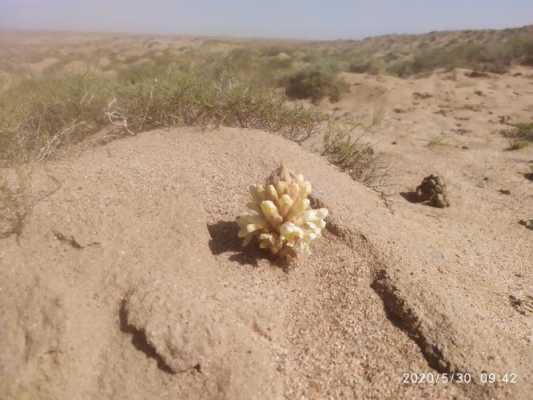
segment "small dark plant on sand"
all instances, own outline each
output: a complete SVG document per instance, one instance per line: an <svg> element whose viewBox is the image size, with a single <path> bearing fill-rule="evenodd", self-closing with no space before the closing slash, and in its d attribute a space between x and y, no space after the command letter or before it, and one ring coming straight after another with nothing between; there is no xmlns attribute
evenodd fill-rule
<svg viewBox="0 0 533 400"><path fill-rule="evenodd" d="M502 135L510 140L509 146L506 150L518 150L527 147L533 140L533 122L528 123L519 123L511 124L512 128L502 132Z"/></svg>

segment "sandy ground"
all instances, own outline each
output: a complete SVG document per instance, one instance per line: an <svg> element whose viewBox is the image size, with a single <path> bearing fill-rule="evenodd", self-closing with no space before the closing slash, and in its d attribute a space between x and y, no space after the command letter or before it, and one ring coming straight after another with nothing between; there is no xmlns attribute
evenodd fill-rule
<svg viewBox="0 0 533 400"><path fill-rule="evenodd" d="M452 207L442 210L408 202L397 193L387 208L379 194L358 184L319 157L279 137L260 132L231 129L209 132L186 129L144 133L34 168L28 203L34 206L20 234L0 240L0 317L1 321L0 392L5 399L220 399L320 399L337 398L528 399L533 387L531 290L533 286L531 233L516 222L519 216L532 215L531 199L533 187L525 180L513 187L510 197L496 193L498 186L519 172L521 164L499 150L478 150L480 157L498 153L487 182L453 158L444 172L450 183ZM243 252L236 237L234 218L245 208L248 184L261 181L282 161L314 182L315 194L331 211L327 233L314 247L314 253L285 271L256 252ZM408 373L421 374L469 374L472 383L407 384L402 382ZM418 160L416 172L401 179L413 185L431 168L438 170L444 156ZM481 384L482 372L505 374L516 383ZM400 182L401 170L393 175ZM476 178L486 185L472 184Z"/></svg>
<svg viewBox="0 0 533 400"><path fill-rule="evenodd" d="M3 171L11 191L22 188L17 202L0 209L0 384L1 399L479 399L530 399L533 391L533 233L517 222L533 217L533 182L526 177L533 160L533 147L507 152L508 141L499 134L511 122L530 121L533 110L533 69L517 68L506 74L472 77L468 70L440 71L423 78L403 79L362 74L343 74L352 89L338 104L321 103L321 110L365 118L378 114L379 123L363 133L390 169L378 192L357 183L312 152L320 150L322 137L315 136L301 146L264 132L233 129L202 131L193 128L152 132L100 146L85 145L53 161L19 171ZM325 236L315 244L313 255L284 270L256 251L243 251L236 237L235 217L245 210L248 185L263 181L281 161L313 182L316 197L331 211ZM88 54L108 43L130 49L132 56L142 56L142 47L163 52L171 46L200 46L202 40L152 37L139 44L137 39L92 35L81 48ZM430 173L440 174L447 181L451 208L437 209L407 201L408 194ZM33 75L54 66L56 58L34 59L26 55L34 46L57 49L59 37L18 36L20 55ZM81 37L72 36L60 43L67 54L80 43ZM455 383L412 382L452 376ZM495 383L483 383L484 373L494 373ZM111 60L99 56L94 59L105 67ZM0 191L0 207L11 201ZM73 70L85 65L74 59Z"/></svg>

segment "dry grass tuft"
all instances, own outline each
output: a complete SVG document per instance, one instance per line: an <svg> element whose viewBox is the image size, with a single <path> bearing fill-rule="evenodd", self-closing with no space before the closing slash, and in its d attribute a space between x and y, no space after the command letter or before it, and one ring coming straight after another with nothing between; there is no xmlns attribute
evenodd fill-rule
<svg viewBox="0 0 533 400"><path fill-rule="evenodd" d="M368 186L375 187L380 185L387 174L387 168L381 161L371 145L364 140L364 135L357 135L353 132L362 125L359 123L355 123L348 121L335 122L337 123L329 122L328 130L324 138L324 149L322 153L329 161L347 173L355 180Z"/></svg>
<svg viewBox="0 0 533 400"><path fill-rule="evenodd" d="M10 165L22 162L47 159L59 148L65 145L78 142L105 125L105 116L103 112L106 102L105 85L95 77L86 75L79 75L53 79L49 78L27 80L11 88L0 96L0 162Z"/></svg>

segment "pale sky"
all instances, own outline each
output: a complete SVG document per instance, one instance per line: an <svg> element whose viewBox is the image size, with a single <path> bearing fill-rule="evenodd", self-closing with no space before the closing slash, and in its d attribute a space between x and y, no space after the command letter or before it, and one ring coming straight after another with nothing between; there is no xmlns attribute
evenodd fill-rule
<svg viewBox="0 0 533 400"><path fill-rule="evenodd" d="M533 0L331 0L327 1L309 0L196 0L192 1L170 0L0 0L0 29L65 30L146 33L175 33L199 35L218 35L323 39L354 38L389 33L417 33L440 30L470 29L516 27L533 23Z"/></svg>

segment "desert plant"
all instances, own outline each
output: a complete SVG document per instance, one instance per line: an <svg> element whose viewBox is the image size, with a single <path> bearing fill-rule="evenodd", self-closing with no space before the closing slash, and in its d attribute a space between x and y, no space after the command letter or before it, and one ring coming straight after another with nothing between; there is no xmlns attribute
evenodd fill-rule
<svg viewBox="0 0 533 400"><path fill-rule="evenodd" d="M495 73L505 73L514 62L527 64L530 57L533 39L526 37L517 37L506 42L501 39L488 42L483 42L479 39L461 42L457 39L452 40L443 46L434 45L418 48L411 57L403 59L387 61L385 71L403 77L423 73L427 73L439 68L443 68L447 70L460 67Z"/></svg>
<svg viewBox="0 0 533 400"><path fill-rule="evenodd" d="M311 209L310 201L308 197L312 190L311 183L305 180L303 176L294 174L282 165L267 180L264 185L251 185L250 190L252 201L247 204L252 213L239 216L237 221L240 228L238 236L243 239L243 246L248 245L252 240L257 239L260 248L269 250L273 255L285 258L293 258L302 253L309 254L311 242L321 236L321 231L326 225L324 220L328 214L328 210L324 208L318 209Z"/></svg>
<svg viewBox="0 0 533 400"><path fill-rule="evenodd" d="M24 81L3 93L0 98L0 160L17 158L22 160L33 159L44 159L56 149L64 144L77 142L104 126L106 122L104 112L108 98L107 88L99 78L90 75L56 78L34 79Z"/></svg>
<svg viewBox="0 0 533 400"><path fill-rule="evenodd" d="M530 66L533 65L533 37L525 35L521 35L511 39L507 45L509 56L510 58L515 59L521 64Z"/></svg>
<svg viewBox="0 0 533 400"><path fill-rule="evenodd" d="M532 181L533 181L533 161L530 161L529 170L529 172L524 174L524 177L529 180Z"/></svg>
<svg viewBox="0 0 533 400"><path fill-rule="evenodd" d="M533 140L533 123L527 123L521 122L519 123L511 124L511 128L503 131L501 133L503 136L509 139L509 146L506 150L517 150L522 149L528 146Z"/></svg>
<svg viewBox="0 0 533 400"><path fill-rule="evenodd" d="M270 45L272 46L268 46L261 49L261 53L263 56L270 57L275 57L282 53L286 53L290 51L286 46L274 45Z"/></svg>
<svg viewBox="0 0 533 400"><path fill-rule="evenodd" d="M533 122L526 123L520 122L522 123L518 123L512 124L514 131L510 133L512 136L525 140L529 141L533 141Z"/></svg>
<svg viewBox="0 0 533 400"><path fill-rule="evenodd" d="M244 79L214 63L208 68L203 69L185 64L135 67L134 73L121 75L115 79L94 75L68 76L27 80L0 94L0 161L9 162L49 158L59 147L80 141L112 123L119 126L122 132L131 134L156 128L191 125L201 126L220 125L260 129L279 133L292 140L301 142L319 130L325 115L301 105L288 102L286 97L273 88Z"/></svg>
<svg viewBox="0 0 533 400"><path fill-rule="evenodd" d="M509 151L514 151L523 149L529 146L529 144L527 141L521 140L510 140L509 142L509 146L505 149Z"/></svg>
<svg viewBox="0 0 533 400"><path fill-rule="evenodd" d="M315 132L322 118L320 114L299 105L288 104L285 97L280 95L273 90L238 79L228 72L217 72L214 76L201 71L179 71L174 70L158 77L122 87L116 97L117 101L113 106L115 112L127 120L129 128L136 132L149 129L168 126L194 125L207 126L208 124L260 129L272 132L280 132L287 137L296 141L303 140Z"/></svg>
<svg viewBox="0 0 533 400"><path fill-rule="evenodd" d="M448 146L449 144L447 141L446 137L441 133L441 134L435 136L429 140L426 146L429 148L434 148L440 146Z"/></svg>
<svg viewBox="0 0 533 400"><path fill-rule="evenodd" d="M386 175L385 167L379 161L377 156L372 146L368 143L364 141L364 135L355 135L354 131L362 125L358 124L353 124L342 122L338 124L330 122L326 133L324 137L324 144L322 154L330 162L349 174L355 180L370 186L378 184L380 180Z"/></svg>
<svg viewBox="0 0 533 400"><path fill-rule="evenodd" d="M354 62L349 65L348 71L352 73L363 73L367 72L370 68L371 64L368 62Z"/></svg>
<svg viewBox="0 0 533 400"><path fill-rule="evenodd" d="M349 65L348 70L349 72L354 73L362 73L377 74L381 71L376 61L372 60L371 61L359 62L354 62Z"/></svg>
<svg viewBox="0 0 533 400"><path fill-rule="evenodd" d="M307 69L298 72L288 77L284 85L287 96L293 99L310 99L313 103L317 103L327 96L331 102L335 102L339 101L343 93L349 90L346 83L335 75L331 73L325 72L319 69Z"/></svg>

